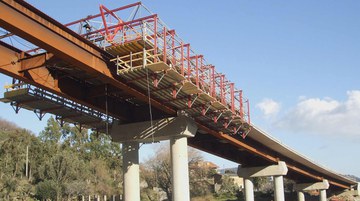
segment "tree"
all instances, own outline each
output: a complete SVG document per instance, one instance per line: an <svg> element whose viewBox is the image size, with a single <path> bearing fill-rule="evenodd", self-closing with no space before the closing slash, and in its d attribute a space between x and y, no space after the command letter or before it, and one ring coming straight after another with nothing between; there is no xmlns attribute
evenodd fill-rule
<svg viewBox="0 0 360 201"><path fill-rule="evenodd" d="M61 127L57 121L51 116L48 120L47 122L47 126L44 129L44 130L39 133L39 137L42 142L49 142L53 144L59 144L62 136L66 136L68 134L69 130L69 126L68 124L64 124L64 126L62 129Z"/></svg>
<svg viewBox="0 0 360 201"><path fill-rule="evenodd" d="M59 184L52 180L46 180L37 184L36 189L36 197L41 200L49 200L47 199L54 200L59 200L61 189L61 188L59 185Z"/></svg>
<svg viewBox="0 0 360 201"><path fill-rule="evenodd" d="M226 195L226 197L233 197L237 195L239 191L239 187L234 183L234 179L231 178L227 175L223 175L220 189L217 194L221 197L221 196Z"/></svg>
<svg viewBox="0 0 360 201"><path fill-rule="evenodd" d="M26 151L26 147L30 145L32 141L36 139L29 131L15 127L16 126L11 126L10 129L1 129L2 136L4 136L3 141L0 142L0 197L8 199L11 197L15 197L19 198L29 196L29 182L25 176L25 167Z"/></svg>
<svg viewBox="0 0 360 201"><path fill-rule="evenodd" d="M171 173L170 154L169 147L160 147L156 152L157 154L153 157L146 161L141 169L142 171L142 178L147 184L149 189L153 189L157 188L160 189L165 192L166 196L169 200L172 198L171 179ZM150 191L149 191L146 193L155 193ZM159 195L155 196L158 197Z"/></svg>
<svg viewBox="0 0 360 201"><path fill-rule="evenodd" d="M86 130L79 131L76 127L66 124L62 127L51 117L43 131L42 130L37 138L29 132L14 125L8 122L0 120L0 200L25 199L33 198L58 200L65 199L71 200L80 195L98 194L108 195L121 193L122 174L121 169L121 151L119 143L112 142L109 136L102 134L91 133ZM25 177L26 146L29 146L29 178Z"/></svg>
<svg viewBox="0 0 360 201"><path fill-rule="evenodd" d="M157 189L161 189L165 194L169 201L172 197L171 168L170 155L170 151L168 146L162 146L156 151L156 155L146 161L141 167L141 173L142 178L147 184L147 189L144 191L146 194L142 196L147 198L145 199L151 200L157 197L156 201L160 197L159 192ZM190 168L189 176L190 178L190 196L200 196L205 195L210 193L210 186L211 184L209 180L213 173L210 168ZM188 152L189 164L193 164L203 162L203 158L200 153L200 152L194 149L190 148Z"/></svg>

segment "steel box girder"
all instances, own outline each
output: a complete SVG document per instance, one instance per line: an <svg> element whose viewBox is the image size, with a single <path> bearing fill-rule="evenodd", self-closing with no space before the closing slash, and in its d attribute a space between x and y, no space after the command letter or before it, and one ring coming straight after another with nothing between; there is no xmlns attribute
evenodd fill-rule
<svg viewBox="0 0 360 201"><path fill-rule="evenodd" d="M90 107L94 108L106 114L105 107L105 85L94 87L89 87L84 83L78 82L73 79L66 77L58 79L45 66L55 59L55 57L52 53L38 55L27 58L21 58L21 53L0 42L0 73L2 73L43 89ZM116 101L110 96L108 99L108 105L109 111L107 113L123 121L140 121L147 120L147 115L141 112L142 108L129 103ZM110 87L109 92L111 93L114 89ZM101 97L93 97L96 93Z"/></svg>

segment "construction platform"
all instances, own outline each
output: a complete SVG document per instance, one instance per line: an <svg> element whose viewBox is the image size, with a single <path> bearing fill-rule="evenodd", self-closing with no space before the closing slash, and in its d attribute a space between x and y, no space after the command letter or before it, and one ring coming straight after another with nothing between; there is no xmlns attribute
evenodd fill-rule
<svg viewBox="0 0 360 201"><path fill-rule="evenodd" d="M6 103L10 103L14 109L17 114L21 108L33 111L37 116L41 120L46 113L50 113L55 115L57 120L61 125L65 122L72 123L78 126L80 129L85 128L92 129L101 132L105 132L109 125L111 125L114 119L112 117L90 108L67 99L62 97L57 96L48 92L32 86L27 84L22 85L17 85L12 88L8 90L4 93L4 98L1 98L0 101Z"/></svg>

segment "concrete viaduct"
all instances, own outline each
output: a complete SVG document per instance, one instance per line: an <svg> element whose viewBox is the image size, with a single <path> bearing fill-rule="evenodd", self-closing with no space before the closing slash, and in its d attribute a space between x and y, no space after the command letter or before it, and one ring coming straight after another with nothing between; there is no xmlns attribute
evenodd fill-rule
<svg viewBox="0 0 360 201"><path fill-rule="evenodd" d="M112 10L100 5L100 13L65 25L61 24L24 1L18 0L0 0L0 27L8 31L1 39L14 35L18 36L37 46L36 50L23 50L0 41L0 72L15 79L1 101L12 105L17 113L20 108L32 110L41 118L46 113L53 113L60 122L67 121L76 123L82 127L90 128L110 134L114 141L121 142L123 147L124 197L126 201L140 201L139 166L139 143L170 140L171 149L173 201L190 201L189 191L187 145L198 149L241 164L238 169L238 175L244 178L246 201L254 200L252 177L274 177L274 201L285 201L284 194L283 176L295 181L299 201L305 200L304 192L315 190L320 192L319 200L325 201L329 195L345 193L355 196L359 196L357 183L325 168L292 150L256 127L250 121L249 101L242 97L242 90L237 90L232 82L226 79L225 75L215 71L214 66L205 63L203 56L192 51L189 44L178 38L174 30L169 30L155 13L144 16L134 16L132 21L123 21L115 13L128 9L141 9L142 4L138 2ZM90 21L96 18L103 22L101 28L94 28ZM106 23L110 16L119 22L115 25ZM75 26L81 27L82 32L75 32Z"/></svg>

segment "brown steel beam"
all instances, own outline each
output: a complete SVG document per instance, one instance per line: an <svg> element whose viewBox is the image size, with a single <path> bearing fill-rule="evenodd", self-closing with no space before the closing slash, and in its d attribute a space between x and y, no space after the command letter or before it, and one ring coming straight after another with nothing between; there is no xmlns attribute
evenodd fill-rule
<svg viewBox="0 0 360 201"><path fill-rule="evenodd" d="M282 159L280 159L272 156L252 146L238 140L234 138L227 134L220 133L207 128L207 127L198 122L196 123L200 130L203 130L216 137L219 139L222 139L227 141L231 144L239 148L245 149L247 151L256 155L260 156L270 162L274 162L275 163ZM287 166L290 170L318 181L321 181L325 178L316 175L316 174L310 172L291 164L287 162ZM345 185L338 182L332 181L331 179L327 178L331 184L337 186L341 188L349 188L350 186Z"/></svg>
<svg viewBox="0 0 360 201"><path fill-rule="evenodd" d="M54 57L52 54L42 54L34 56L27 58L20 59L21 54L14 50L5 47L3 43L0 43L0 73L7 75L51 92L58 95L66 98L95 109L104 113L106 112L98 103L97 107L90 97L88 100L86 93L94 94L91 90L83 90L83 87L77 83L72 79L56 79L46 67L45 69L46 64L48 60ZM107 112L117 118L124 120L126 115L129 115L125 113L125 107L118 107L118 109ZM37 66L37 68L31 68L32 65Z"/></svg>
<svg viewBox="0 0 360 201"><path fill-rule="evenodd" d="M117 79L116 70L115 65L109 63L107 59L103 58L102 52L92 47L85 42L76 37L77 34L66 28L58 26L43 16L47 16L44 14L40 16L37 10L21 1L7 0L0 1L0 23L2 27L13 33L54 54L65 61L70 63L82 70L92 77L96 77L103 82L110 84L120 89L142 101L147 102L148 98L146 95L128 86ZM151 99L152 106L160 109L168 113L176 114L175 110L162 104L158 100Z"/></svg>

